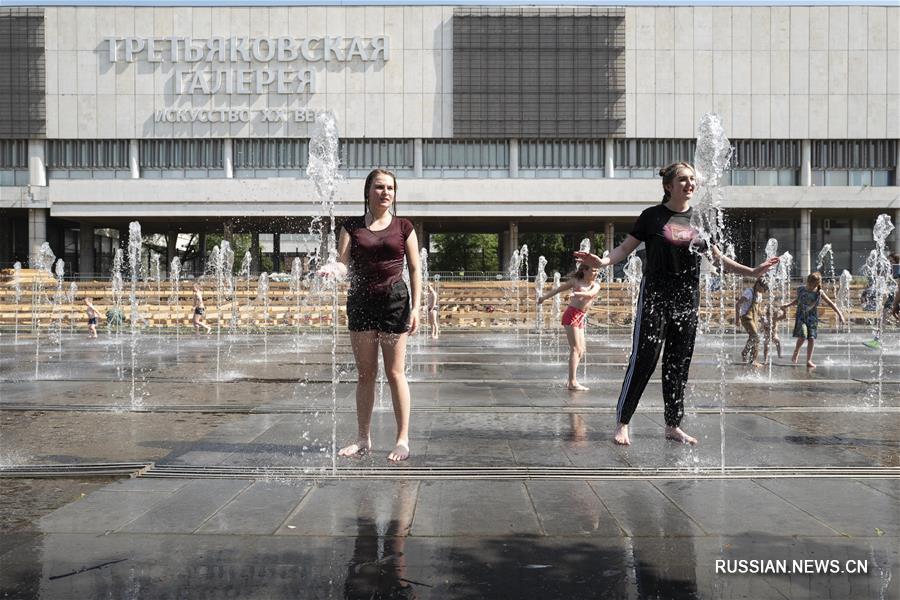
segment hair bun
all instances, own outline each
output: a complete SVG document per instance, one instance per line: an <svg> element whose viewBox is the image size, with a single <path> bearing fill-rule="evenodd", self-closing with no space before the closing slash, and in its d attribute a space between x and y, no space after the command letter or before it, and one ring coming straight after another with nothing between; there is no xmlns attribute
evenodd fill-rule
<svg viewBox="0 0 900 600"><path fill-rule="evenodd" d="M666 168L660 168L658 174L660 177L664 177L666 174Z"/></svg>

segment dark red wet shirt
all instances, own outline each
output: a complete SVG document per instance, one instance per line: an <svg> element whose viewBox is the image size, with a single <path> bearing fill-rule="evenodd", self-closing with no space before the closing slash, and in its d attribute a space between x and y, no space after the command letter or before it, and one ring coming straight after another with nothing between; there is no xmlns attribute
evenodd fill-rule
<svg viewBox="0 0 900 600"><path fill-rule="evenodd" d="M365 293L373 295L380 295L389 293L393 285L401 280L406 252L406 241L413 230L413 224L407 219L393 217L388 227L380 231L370 231L366 226L364 217L349 218L342 226L351 237L350 256L350 293Z"/></svg>

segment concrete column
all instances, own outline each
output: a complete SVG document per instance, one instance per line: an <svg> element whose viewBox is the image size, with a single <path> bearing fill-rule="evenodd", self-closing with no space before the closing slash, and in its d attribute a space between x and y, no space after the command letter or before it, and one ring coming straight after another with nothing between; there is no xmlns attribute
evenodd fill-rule
<svg viewBox="0 0 900 600"><path fill-rule="evenodd" d="M607 251L611 252L615 246L614 245L615 230L615 226L613 222L606 222L604 234L605 234L605 243Z"/></svg>
<svg viewBox="0 0 900 600"><path fill-rule="evenodd" d="M140 179L139 143L138 140L129 140L129 150L128 161L130 172L130 179Z"/></svg>
<svg viewBox="0 0 900 600"><path fill-rule="evenodd" d="M47 241L47 220L49 209L37 208L35 209L28 209L29 247L30 253L30 257L38 256L43 243ZM36 268L36 265L31 265L32 268Z"/></svg>
<svg viewBox="0 0 900 600"><path fill-rule="evenodd" d="M273 272L281 272L281 260L280 237L280 233L273 233Z"/></svg>
<svg viewBox="0 0 900 600"><path fill-rule="evenodd" d="M801 141L801 157L800 186L808 187L812 185L811 152L811 140L805 139Z"/></svg>
<svg viewBox="0 0 900 600"><path fill-rule="evenodd" d="M506 256L506 260L502 266L505 269L508 265L509 260L515 251L519 249L518 234L518 221L510 221L509 223L507 247Z"/></svg>
<svg viewBox="0 0 900 600"><path fill-rule="evenodd" d="M29 185L36 186L47 186L47 178L45 154L45 144L44 140L35 140L33 139L28 141Z"/></svg>
<svg viewBox="0 0 900 600"><path fill-rule="evenodd" d="M206 259L206 233L200 233L198 241L199 255L199 269L201 273L205 270L207 260ZM194 269L195 273L197 270L196 265Z"/></svg>
<svg viewBox="0 0 900 600"><path fill-rule="evenodd" d="M423 138L414 138L414 175L417 179L423 177L424 162L423 157Z"/></svg>
<svg viewBox="0 0 900 600"><path fill-rule="evenodd" d="M254 273L259 273L261 269L261 260L262 256L260 248L260 240L258 231L251 234L251 270Z"/></svg>
<svg viewBox="0 0 900 600"><path fill-rule="evenodd" d="M798 249L799 255L800 273L801 277L808 275L811 271L811 209L800 209L800 216L799 248Z"/></svg>
<svg viewBox="0 0 900 600"><path fill-rule="evenodd" d="M177 251L177 246L178 232L170 229L166 234L166 244L167 248L166 255L167 273L171 268L171 261L175 258Z"/></svg>
<svg viewBox="0 0 900 600"><path fill-rule="evenodd" d="M234 178L233 145L231 140L233 139L227 138L223 140L222 150L223 154L223 160L224 176L229 179Z"/></svg>
<svg viewBox="0 0 900 600"><path fill-rule="evenodd" d="M499 234L500 237L498 245L499 261L500 262L499 267L501 271L505 271L507 269L511 254L510 252L509 231L504 231Z"/></svg>
<svg viewBox="0 0 900 600"><path fill-rule="evenodd" d="M605 138L605 178L614 178L615 148L614 140L611 138Z"/></svg>
<svg viewBox="0 0 900 600"><path fill-rule="evenodd" d="M233 246L233 222L230 220L226 220L223 225L223 240L228 242L229 244Z"/></svg>
<svg viewBox="0 0 900 600"><path fill-rule="evenodd" d="M81 222L79 226L79 275L94 274L95 266L94 237L94 228L92 223L86 222Z"/></svg>
<svg viewBox="0 0 900 600"><path fill-rule="evenodd" d="M517 178L519 170L519 139L509 139L509 178Z"/></svg>
<svg viewBox="0 0 900 600"><path fill-rule="evenodd" d="M420 250L425 247L424 244L425 234L424 221L417 221L414 225L415 230Z"/></svg>

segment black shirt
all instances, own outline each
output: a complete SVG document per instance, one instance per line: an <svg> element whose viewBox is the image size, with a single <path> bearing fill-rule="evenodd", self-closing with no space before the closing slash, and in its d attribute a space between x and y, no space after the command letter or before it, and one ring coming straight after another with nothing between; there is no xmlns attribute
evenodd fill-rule
<svg viewBox="0 0 900 600"><path fill-rule="evenodd" d="M646 260L644 266L644 275L648 280L659 283L698 285L700 272L700 255L696 250L704 248L706 244L697 239L699 232L691 226L692 207L681 213L674 212L661 203L643 211L629 234L646 244Z"/></svg>

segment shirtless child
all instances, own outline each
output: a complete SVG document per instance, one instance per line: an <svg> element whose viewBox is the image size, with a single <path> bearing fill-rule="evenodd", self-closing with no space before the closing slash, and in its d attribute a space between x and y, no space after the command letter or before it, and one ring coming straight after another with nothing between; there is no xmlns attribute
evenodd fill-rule
<svg viewBox="0 0 900 600"><path fill-rule="evenodd" d="M200 327L204 327L208 335L211 331L211 327L206 323L204 318L205 314L205 307L200 286L196 282L193 286L193 315L192 319L195 333L200 333Z"/></svg>
<svg viewBox="0 0 900 600"><path fill-rule="evenodd" d="M98 337L97 332L97 325L100 314L93 305L92 297L87 297L84 301L86 308L86 312L88 320L89 339L95 339Z"/></svg>

